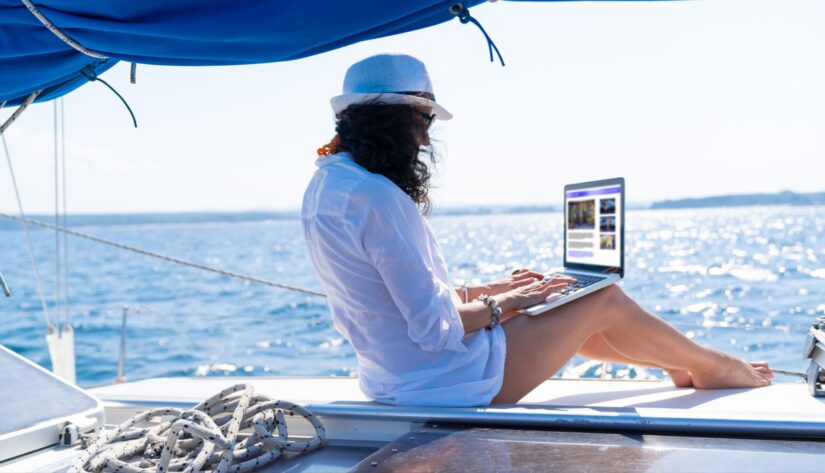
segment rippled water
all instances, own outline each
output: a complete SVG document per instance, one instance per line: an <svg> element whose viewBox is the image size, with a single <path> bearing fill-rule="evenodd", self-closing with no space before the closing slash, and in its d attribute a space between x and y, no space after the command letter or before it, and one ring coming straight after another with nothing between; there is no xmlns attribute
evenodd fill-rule
<svg viewBox="0 0 825 473"><path fill-rule="evenodd" d="M75 239L70 240L71 314L76 333L77 371L81 386L107 384L115 378L122 306L129 305L126 375L131 380L159 376L210 375L350 375L357 364L351 347L332 328L324 300L241 282ZM825 207L749 207L743 208L628 212L627 219L627 275L623 288L636 299L698 341L753 359L764 359L778 367L800 371L807 365L800 357L804 335L815 316L825 314ZM132 245L239 272L306 287L320 288L307 258L298 220L245 223L83 227L84 231ZM518 265L548 270L561 264L561 215L547 214L433 217L432 223L456 281L496 279ZM15 294L9 299L0 299L0 343L47 367L49 363L44 338L44 324L22 232L14 230L0 231L1 250L0 267ZM47 295L51 299L54 292L54 235L44 231L32 232ZM575 358L559 375L592 377L602 375L602 365ZM610 365L606 376L642 378L662 375L658 371Z"/></svg>

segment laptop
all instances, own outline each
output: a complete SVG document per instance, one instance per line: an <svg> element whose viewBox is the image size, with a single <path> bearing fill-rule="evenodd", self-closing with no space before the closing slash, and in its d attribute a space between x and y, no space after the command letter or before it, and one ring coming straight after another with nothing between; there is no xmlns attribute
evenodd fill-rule
<svg viewBox="0 0 825 473"><path fill-rule="evenodd" d="M564 270L559 274L575 278L577 283L551 295L542 303L523 309L522 313L532 316L539 315L551 309L580 298L620 281L624 274L624 232L625 184L624 177L604 180L566 185L564 189Z"/></svg>

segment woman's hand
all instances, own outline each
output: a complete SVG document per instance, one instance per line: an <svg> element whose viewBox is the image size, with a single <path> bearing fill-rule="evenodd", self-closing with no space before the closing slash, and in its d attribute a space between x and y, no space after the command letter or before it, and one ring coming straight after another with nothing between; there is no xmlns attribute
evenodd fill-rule
<svg viewBox="0 0 825 473"><path fill-rule="evenodd" d="M542 280L545 276L542 274L527 268L520 268L512 272L511 275L503 279L477 286L471 286L469 289L470 300L474 300L482 294L493 296L501 294L512 290L521 287L534 283L538 280Z"/></svg>
<svg viewBox="0 0 825 473"><path fill-rule="evenodd" d="M577 281L573 278L562 276L553 276L539 281L530 283L516 288L501 294L495 297L496 301L503 313L507 313L535 305L544 302L546 298L552 294L565 288L570 284L575 284Z"/></svg>
<svg viewBox="0 0 825 473"><path fill-rule="evenodd" d="M546 278L539 273L526 269L521 269L513 272L510 277L489 285L475 287L476 292L471 292L471 298L478 297L482 290L489 290L493 288L501 288L506 289L493 297L502 313L499 323L519 315L519 310L542 302L552 293L559 291L576 282L573 278L555 275ZM458 308L466 334L482 328L489 326L491 319L491 310L482 302L476 301L462 304ZM485 293L490 296L490 291ZM535 278L541 278L537 282Z"/></svg>

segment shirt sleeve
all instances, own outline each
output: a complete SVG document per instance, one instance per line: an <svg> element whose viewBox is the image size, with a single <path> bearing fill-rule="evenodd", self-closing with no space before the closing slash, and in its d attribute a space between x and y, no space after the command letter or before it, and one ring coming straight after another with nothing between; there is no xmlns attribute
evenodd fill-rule
<svg viewBox="0 0 825 473"><path fill-rule="evenodd" d="M407 323L409 337L425 351L434 352L445 350L464 352L468 350L462 342L465 332L459 313L451 297L452 288L438 278L431 264L432 260L423 219L412 201L403 201L404 196L384 200L378 205L369 205L365 211L361 232L361 242L370 260L380 275L393 301Z"/></svg>

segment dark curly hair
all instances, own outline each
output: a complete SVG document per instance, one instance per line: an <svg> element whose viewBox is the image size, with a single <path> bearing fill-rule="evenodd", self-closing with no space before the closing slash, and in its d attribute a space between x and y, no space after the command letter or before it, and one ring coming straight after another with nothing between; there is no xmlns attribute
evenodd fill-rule
<svg viewBox="0 0 825 473"><path fill-rule="evenodd" d="M428 194L431 176L428 163L435 164L436 157L429 135L429 126L433 119L419 108L403 104L390 104L376 101L361 104L351 105L336 116L336 137L333 142L337 151L346 151L352 155L356 163L373 173L381 174L393 182L414 201L425 215L429 213L431 204Z"/></svg>

